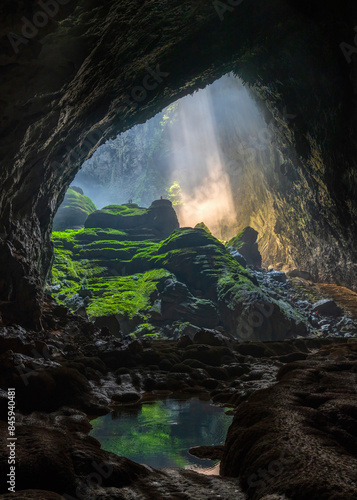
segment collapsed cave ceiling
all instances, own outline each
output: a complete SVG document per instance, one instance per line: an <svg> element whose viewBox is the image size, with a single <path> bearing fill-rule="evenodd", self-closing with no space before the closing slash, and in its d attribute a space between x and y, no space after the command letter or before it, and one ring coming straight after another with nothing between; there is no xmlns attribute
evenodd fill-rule
<svg viewBox="0 0 357 500"><path fill-rule="evenodd" d="M53 217L78 169L100 144L138 123L142 123L176 99L203 87L231 70L251 87L264 111L268 123L273 122L281 151L294 174L288 183L286 177L263 178L264 198L253 201L252 211L269 235L268 242L277 238L284 255L319 279L355 287L356 273L354 242L356 231L356 130L356 84L355 31L357 8L354 4L341 7L332 2L298 2L293 0L243 1L229 0L221 2L177 0L163 1L103 1L99 4L89 0L51 0L25 2L12 0L1 3L1 93L0 292L1 317L31 325L39 324L45 278L51 266L52 251L50 237Z"/></svg>

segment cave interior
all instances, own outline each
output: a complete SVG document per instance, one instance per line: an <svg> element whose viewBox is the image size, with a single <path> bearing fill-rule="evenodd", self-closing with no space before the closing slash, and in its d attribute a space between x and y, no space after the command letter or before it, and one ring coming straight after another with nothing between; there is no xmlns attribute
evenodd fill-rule
<svg viewBox="0 0 357 500"><path fill-rule="evenodd" d="M6 480L0 490L2 498L53 500L63 498L150 499L154 498L357 499L357 421L357 263L356 259L357 127L357 5L317 0L146 1L36 0L4 0L0 7L1 50L0 215L0 473ZM219 475L208 475L182 469L155 470L104 450L89 434L92 419L124 406L176 395L205 398L232 410L233 420L224 442L195 452L221 461ZM133 187L100 203L108 185L85 185L85 170L98 182L99 167L110 147L114 148ZM60 211L79 202L83 219L68 225ZM15 431L17 444L5 445ZM115 189L120 189L121 172L117 173Z"/></svg>

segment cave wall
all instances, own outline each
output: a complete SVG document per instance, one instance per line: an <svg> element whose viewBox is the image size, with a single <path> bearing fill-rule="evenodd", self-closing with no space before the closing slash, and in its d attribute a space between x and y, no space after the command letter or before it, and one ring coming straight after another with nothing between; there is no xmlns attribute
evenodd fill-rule
<svg viewBox="0 0 357 500"><path fill-rule="evenodd" d="M264 105L267 117L280 132L280 147L292 165L295 183L284 190L286 179L265 181L268 187L274 185L265 206L255 208L256 218L273 209L277 214L276 232L299 264L328 279L328 265L339 263L338 280L352 286L356 276L354 257L356 170L355 160L356 66L353 50L349 62L341 50L340 42L350 43L353 48L357 17L356 6L336 6L333 2L257 1L232 1L223 2L174 0L141 2L135 1L46 0L42 2L6 0L0 6L1 83L0 264L0 306L3 320L39 326L44 283L51 264L50 232L53 217L80 165L106 140L138 123L143 122L174 100L213 81L228 71L234 71L250 85ZM284 109L297 118L289 121ZM307 228L296 232L294 224Z"/></svg>

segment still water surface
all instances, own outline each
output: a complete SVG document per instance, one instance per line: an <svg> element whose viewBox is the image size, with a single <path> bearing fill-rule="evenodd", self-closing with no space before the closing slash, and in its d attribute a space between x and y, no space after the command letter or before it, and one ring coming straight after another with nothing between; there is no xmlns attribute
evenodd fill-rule
<svg viewBox="0 0 357 500"><path fill-rule="evenodd" d="M209 460L198 459L187 452L189 448L195 446L224 444L225 439L228 428L233 418L225 414L225 409L212 405L208 402L194 398L187 400L170 399L147 402L139 406L130 406L122 407L114 412L91 421L93 428L90 434L100 442L103 449L128 458L136 462L146 464L156 468L171 467L182 467L186 468L199 467L208 468L214 466L217 462Z"/></svg>

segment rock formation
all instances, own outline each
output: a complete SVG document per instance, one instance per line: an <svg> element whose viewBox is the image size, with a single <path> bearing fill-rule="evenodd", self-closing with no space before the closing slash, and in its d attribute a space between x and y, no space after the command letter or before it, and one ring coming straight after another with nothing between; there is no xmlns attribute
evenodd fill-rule
<svg viewBox="0 0 357 500"><path fill-rule="evenodd" d="M276 136L282 158L274 175L248 171L243 187L261 190L262 196L252 198L255 224L260 233L264 223L266 238L263 253L291 255L296 267L309 271L314 277L354 286L356 280L354 244L355 226L355 119L354 96L355 88L354 27L356 23L356 8L353 4L341 8L329 0L322 10L316 1L309 7L298 1L270 0L253 7L248 3L225 7L218 12L213 3L196 3L180 0L162 6L160 16L153 5L143 9L139 1L100 4L94 11L89 0L75 0L65 4L56 3L55 15L46 14L34 3L4 2L1 7L2 54L0 63L6 75L1 85L3 99L2 116L0 227L2 272L0 294L2 313L11 318L15 310L24 323L39 326L44 283L51 264L50 234L53 218L71 181L83 162L107 139L150 117L177 98L213 81L225 73L233 71L252 87ZM42 19L41 27L36 27L38 17Z"/></svg>
<svg viewBox="0 0 357 500"><path fill-rule="evenodd" d="M67 192L63 202L56 214L53 224L53 229L56 231L61 231L67 229L79 229L83 227L88 215L95 211L96 207L92 201L86 196L84 194L82 188L72 187Z"/></svg>
<svg viewBox="0 0 357 500"><path fill-rule="evenodd" d="M125 336L177 338L190 332L191 336L202 328L223 328L236 338L278 340L307 334L309 330L307 320L294 311L288 303L279 303L258 288L257 281L248 270L244 270L223 245L205 229L178 228L177 218L170 201L158 199L147 210L134 204L110 206L89 215L85 223L85 229L78 231L54 232L55 254L52 291L59 302L76 311L84 307L90 319L102 326L107 326L113 334L119 334L119 325ZM262 314L258 310L263 312L262 321L255 319Z"/></svg>
<svg viewBox="0 0 357 500"><path fill-rule="evenodd" d="M260 253L258 249L257 236L258 238L258 232L252 228L248 226L241 231L236 237L231 239L227 244L227 246L232 248L239 252L244 258L247 264L252 265L258 267L262 267L262 258Z"/></svg>
<svg viewBox="0 0 357 500"><path fill-rule="evenodd" d="M120 230L129 230L136 233L135 238L140 237L141 232L144 231L142 238L148 240L148 231L152 233L152 238L160 240L169 236L173 231L179 227L177 216L172 206L171 201L162 199L154 201L148 209L138 207L136 204L116 205L109 206L90 214L85 223L85 228L110 228Z"/></svg>
<svg viewBox="0 0 357 500"><path fill-rule="evenodd" d="M85 301L92 300L85 284L110 267L116 280L132 276L133 287L125 292L137 297L135 283L139 280L147 295L165 292L168 315L192 312L192 306L200 305L199 319L207 319L215 307L222 323L219 333L190 331L178 341L123 340L104 327L100 329L51 299L46 287L53 260L51 237L53 218L80 166L105 141L155 115L167 105L233 71L250 87L275 137L274 172L243 165L233 194L247 202L242 209L242 220L261 234L261 252L266 261L283 262L310 274L312 278L356 288L356 176L357 5L353 3L283 0L213 2L178 0L167 2L64 0L27 1L5 0L0 4L1 64L0 177L0 441L0 477L8 474L8 387L16 387L18 447L18 491L9 498L57 499L65 494L80 498L208 499L281 498L353 499L356 495L356 345L349 329L352 319L311 316L311 288L299 299L289 289L290 305L280 304L290 285L262 271L244 269L217 240L203 230L179 229L163 240L124 248L119 243L130 240L125 231L87 228L54 238L60 254L53 278ZM233 407L236 414L223 451L222 471L226 478L199 475L192 471L157 471L103 451L88 435L88 415L107 413L113 402L140 401L148 395L169 393L196 394ZM237 342L235 338L274 339L296 335L297 311L305 310L317 336L334 333L333 339L316 338L263 342ZM93 460L112 472L88 482L97 472ZM150 314L159 321L164 308L154 304ZM91 246L102 234L111 247ZM8 487L2 480L0 493L5 499ZM103 282L99 293L113 294Z"/></svg>

